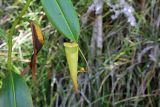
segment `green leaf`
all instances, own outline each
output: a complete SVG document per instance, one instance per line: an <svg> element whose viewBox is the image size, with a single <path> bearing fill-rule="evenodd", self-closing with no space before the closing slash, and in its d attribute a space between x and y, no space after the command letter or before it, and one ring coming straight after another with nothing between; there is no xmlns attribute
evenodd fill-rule
<svg viewBox="0 0 160 107"><path fill-rule="evenodd" d="M31 96L28 88L24 79L19 75L14 72L10 72L8 75L3 81L2 89L0 89L0 107L33 107L32 102Z"/></svg>
<svg viewBox="0 0 160 107"><path fill-rule="evenodd" d="M78 41L80 31L80 27L78 18L72 3L71 0L41 0L43 7L47 16L51 22L52 24L53 25L66 37L76 42Z"/></svg>

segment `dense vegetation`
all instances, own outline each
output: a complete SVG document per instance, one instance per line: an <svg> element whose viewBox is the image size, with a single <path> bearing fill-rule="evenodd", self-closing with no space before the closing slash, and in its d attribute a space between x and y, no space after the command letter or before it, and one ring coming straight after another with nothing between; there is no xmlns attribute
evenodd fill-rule
<svg viewBox="0 0 160 107"><path fill-rule="evenodd" d="M32 20L36 20L41 26L41 27L45 41L44 45L37 57L37 85L33 84L32 79L31 71L24 76L30 89L35 107L84 107L88 106L93 107L107 107L111 106L120 107L160 107L160 74L159 72L160 68L159 57L160 47L159 43L160 29L160 0L126 0L127 3L134 8L134 15L136 22L134 26L130 23L128 23L128 17L123 13L113 20L112 14L116 14L111 10L112 6L109 4L109 0L104 0L102 18L103 16L103 35L102 50L94 46L95 42L93 36L95 36L93 27L97 16L93 10L88 16L88 22L83 21L88 9L94 1L90 0L72 0L81 23L81 29L79 45L82 50L84 55L87 60L88 67L82 55L79 55L79 65L78 70L86 70L87 72L78 74L79 91L77 95L73 89L73 85L69 73L65 55L63 43L69 40L62 36L56 29L52 27L46 16L39 0L32 0L27 12L24 17ZM22 9L24 4L23 0L4 0L2 4L0 0L0 77L3 78L6 71L7 57L7 42L8 38L7 36L8 30L12 25L14 21ZM17 72L23 71L30 61L33 50L31 29L29 27L29 22L21 21L16 27L16 31L13 37L13 52L12 56L13 60L14 68Z"/></svg>

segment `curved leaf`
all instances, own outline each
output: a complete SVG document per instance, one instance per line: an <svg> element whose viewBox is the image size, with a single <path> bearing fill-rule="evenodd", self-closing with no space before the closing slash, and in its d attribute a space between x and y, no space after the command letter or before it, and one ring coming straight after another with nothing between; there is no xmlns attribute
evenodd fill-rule
<svg viewBox="0 0 160 107"><path fill-rule="evenodd" d="M78 18L73 6L71 0L41 0L43 7L47 16L51 22L52 24L53 25L66 37L74 41L78 41L80 30L80 28Z"/></svg>
<svg viewBox="0 0 160 107"><path fill-rule="evenodd" d="M31 61L29 65L26 67L24 69L21 73L21 75L22 75L26 74L29 70L31 67L32 71L32 76L33 80L36 80L36 58L38 53L41 49L42 48L44 43L44 39L39 25L35 22L31 20L30 21L30 25L32 32L32 39L34 50L34 51L31 57Z"/></svg>
<svg viewBox="0 0 160 107"><path fill-rule="evenodd" d="M31 96L28 88L24 79L19 75L14 72L10 72L12 73L9 73L7 77L3 80L3 85L1 90L0 88L0 107L33 107L32 102Z"/></svg>
<svg viewBox="0 0 160 107"><path fill-rule="evenodd" d="M44 39L40 28L37 24L32 21L30 21L30 24L32 32L32 38L33 42L34 52L31 58L30 66L32 69L32 74L33 80L36 80L36 57L38 53L42 47L44 43Z"/></svg>

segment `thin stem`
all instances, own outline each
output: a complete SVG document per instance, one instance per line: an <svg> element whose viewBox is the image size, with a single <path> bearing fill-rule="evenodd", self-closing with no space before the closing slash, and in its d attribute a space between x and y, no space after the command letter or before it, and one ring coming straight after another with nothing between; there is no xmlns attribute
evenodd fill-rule
<svg viewBox="0 0 160 107"><path fill-rule="evenodd" d="M79 46L79 50L86 63L87 64L87 68L89 68L89 65L86 58L85 57L80 47Z"/></svg>
<svg viewBox="0 0 160 107"><path fill-rule="evenodd" d="M12 37L14 33L16 25L18 24L20 20L27 10L31 1L32 0L27 0L27 1L20 14L16 19L13 24L10 30L8 40L8 64L7 62L8 65L7 67L9 72L10 71L12 70Z"/></svg>

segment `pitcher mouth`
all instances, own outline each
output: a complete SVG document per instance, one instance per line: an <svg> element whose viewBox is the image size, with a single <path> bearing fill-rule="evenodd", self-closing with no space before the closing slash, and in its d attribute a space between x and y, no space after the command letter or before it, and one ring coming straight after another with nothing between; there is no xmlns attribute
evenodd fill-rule
<svg viewBox="0 0 160 107"><path fill-rule="evenodd" d="M78 44L74 42L70 43L71 42L66 42L65 41L64 46L70 48L74 47L78 47Z"/></svg>

